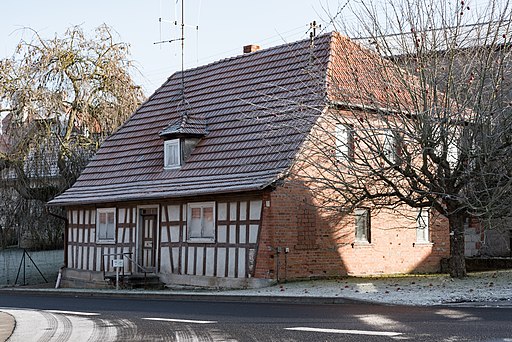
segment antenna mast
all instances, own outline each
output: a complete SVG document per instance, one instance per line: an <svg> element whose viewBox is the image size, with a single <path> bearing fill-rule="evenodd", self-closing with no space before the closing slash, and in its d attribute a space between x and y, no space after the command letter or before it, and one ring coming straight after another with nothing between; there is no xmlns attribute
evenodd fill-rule
<svg viewBox="0 0 512 342"><path fill-rule="evenodd" d="M181 95L182 99L181 102L183 106L185 114L186 114L186 106L185 89L184 66L184 62L185 40L185 34L184 11L184 0L181 0L181 21L180 25L181 33L181 37L169 40L164 40L153 43L156 44L171 43L177 41L181 41ZM176 19L173 23L174 25L178 26L178 20ZM162 18L159 18L159 22L162 23ZM198 30L198 26L194 27ZM172 21L167 21L170 22Z"/></svg>
<svg viewBox="0 0 512 342"><path fill-rule="evenodd" d="M181 82L182 100L184 104L185 102L185 94L184 75L184 41L185 43L184 30L185 26L184 21L184 0L181 0L181 51Z"/></svg>

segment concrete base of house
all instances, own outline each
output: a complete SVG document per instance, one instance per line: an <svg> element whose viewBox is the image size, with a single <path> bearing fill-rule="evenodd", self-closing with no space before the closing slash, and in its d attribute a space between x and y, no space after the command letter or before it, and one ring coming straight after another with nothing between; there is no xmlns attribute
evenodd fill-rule
<svg viewBox="0 0 512 342"><path fill-rule="evenodd" d="M75 269L63 268L62 271L62 276L60 286L64 288L113 288L109 281L104 279L103 272L97 272L85 270L79 270Z"/></svg>
<svg viewBox="0 0 512 342"><path fill-rule="evenodd" d="M274 284L277 282L271 279L249 278L225 278L206 276L183 275L160 273L160 280L169 288L196 288L219 289L236 289L259 288L266 287Z"/></svg>
<svg viewBox="0 0 512 342"><path fill-rule="evenodd" d="M269 286L275 284L275 280L269 279L247 278L223 278L203 276L181 275L162 273L158 273L160 280L168 288L186 288L191 289L196 288L219 289L225 289L260 288ZM103 272L97 272L93 271L64 268L62 271L62 276L60 286L64 288L113 288L112 283L104 278Z"/></svg>

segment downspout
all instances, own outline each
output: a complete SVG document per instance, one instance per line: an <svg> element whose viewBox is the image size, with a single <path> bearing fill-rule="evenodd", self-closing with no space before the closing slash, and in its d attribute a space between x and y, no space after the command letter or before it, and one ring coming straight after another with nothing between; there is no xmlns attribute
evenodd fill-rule
<svg viewBox="0 0 512 342"><path fill-rule="evenodd" d="M279 275L280 269L280 257L281 247L275 247L276 263L276 275L277 283L281 282L280 281Z"/></svg>
<svg viewBox="0 0 512 342"><path fill-rule="evenodd" d="M64 221L65 225L64 230L64 261L63 265L59 268L59 271L56 283L55 288L59 288L62 276L62 272L63 268L67 267L68 263L67 242L68 244L68 233L69 221L67 218L57 214L55 214L47 210L47 213L51 216Z"/></svg>

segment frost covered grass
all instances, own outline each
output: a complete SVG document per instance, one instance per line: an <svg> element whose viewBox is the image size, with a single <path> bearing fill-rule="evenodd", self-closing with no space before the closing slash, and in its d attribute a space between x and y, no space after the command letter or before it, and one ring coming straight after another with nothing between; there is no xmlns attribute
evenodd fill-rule
<svg viewBox="0 0 512 342"><path fill-rule="evenodd" d="M273 296L326 297L335 297L369 301L381 303L413 305L431 305L447 303L474 302L500 302L512 304L512 269L499 271L471 273L464 279L455 279L443 274L429 275L415 275L361 278L353 277L331 280L317 280L283 283L261 289L229 291L221 292L227 294Z"/></svg>

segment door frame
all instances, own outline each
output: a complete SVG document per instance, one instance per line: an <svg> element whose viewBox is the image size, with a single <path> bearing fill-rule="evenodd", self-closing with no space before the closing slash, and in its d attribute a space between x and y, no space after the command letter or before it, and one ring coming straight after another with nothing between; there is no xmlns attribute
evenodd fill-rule
<svg viewBox="0 0 512 342"><path fill-rule="evenodd" d="M142 266L142 260L143 256L142 249L142 236L143 222L141 212L142 209L156 209L156 216L155 239L155 243L153 247L154 252L155 262L154 269L155 273L159 271L159 267L160 249L159 247L160 243L160 205L156 204L151 205L137 205L137 222L135 254L135 261Z"/></svg>

